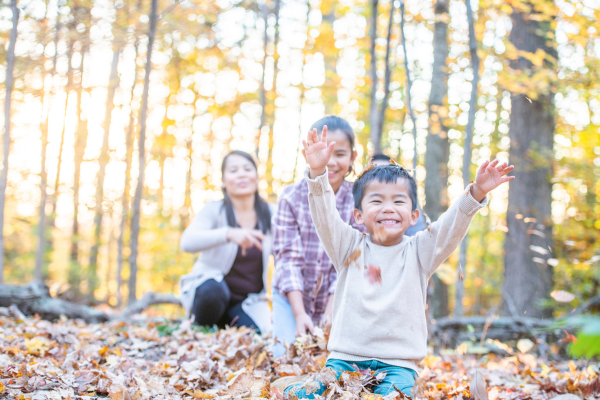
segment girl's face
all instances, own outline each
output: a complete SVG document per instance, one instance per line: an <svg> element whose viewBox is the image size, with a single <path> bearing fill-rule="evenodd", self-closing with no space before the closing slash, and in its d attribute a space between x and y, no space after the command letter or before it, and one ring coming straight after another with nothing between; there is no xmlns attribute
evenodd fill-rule
<svg viewBox="0 0 600 400"><path fill-rule="evenodd" d="M339 189L345 177L348 173L356 157L356 152L352 150L350 142L346 134L339 130L327 132L327 143L335 142L334 148L330 159L327 165L328 169L328 180L335 193Z"/></svg>
<svg viewBox="0 0 600 400"><path fill-rule="evenodd" d="M223 171L222 181L227 194L231 197L253 195L257 190L257 182L258 180L257 171L252 163L248 160L240 155L232 154L227 158L225 167Z"/></svg>

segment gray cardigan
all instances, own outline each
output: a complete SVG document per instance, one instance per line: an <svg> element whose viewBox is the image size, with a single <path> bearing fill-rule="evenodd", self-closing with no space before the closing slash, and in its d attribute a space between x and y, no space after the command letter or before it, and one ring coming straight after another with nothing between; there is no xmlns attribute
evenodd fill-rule
<svg viewBox="0 0 600 400"><path fill-rule="evenodd" d="M228 227L223 200L208 202L194 218L182 235L180 243L181 250L190 253L201 252L191 272L180 277L180 287L182 304L189 317L193 304L196 288L203 284L206 280L213 279L219 282L228 274L232 267L238 251L238 245L227 240ZM268 264L272 249L272 236L269 232L262 243L263 251L263 278L264 288L261 293L249 295L242 305L243 310L251 317L263 334L269 332L271 328L271 314L266 293L268 274ZM275 212L275 206L270 203L271 215Z"/></svg>

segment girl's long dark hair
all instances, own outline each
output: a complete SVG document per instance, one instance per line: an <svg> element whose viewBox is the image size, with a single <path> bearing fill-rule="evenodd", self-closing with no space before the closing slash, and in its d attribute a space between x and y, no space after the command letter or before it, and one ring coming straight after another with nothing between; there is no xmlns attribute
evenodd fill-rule
<svg viewBox="0 0 600 400"><path fill-rule="evenodd" d="M259 229L266 235L271 229L271 212L268 203L260 196L257 188L255 195L255 209L259 225ZM229 197L226 192L225 188L223 186L224 204L228 225L232 227L238 227L233 206ZM233 150L223 158L221 169L223 178L227 160L232 155L238 155L248 160L257 171L256 165L251 155L245 152L237 150Z"/></svg>

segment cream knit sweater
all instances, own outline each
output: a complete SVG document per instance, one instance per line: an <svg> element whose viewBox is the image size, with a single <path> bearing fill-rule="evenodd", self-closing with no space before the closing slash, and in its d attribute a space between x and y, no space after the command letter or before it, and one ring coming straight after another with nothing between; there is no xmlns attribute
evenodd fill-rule
<svg viewBox="0 0 600 400"><path fill-rule="evenodd" d="M458 246L468 230L471 220L478 210L487 204L487 198L480 204L470 195L470 185L456 202L427 229L412 237L405 236L399 245L386 247L374 244L369 235L357 231L341 220L335 206L334 193L328 181L327 172L313 180L309 176L308 167L304 176L308 182L310 211L320 239L338 274L333 311L333 324L328 345L330 352L329 358L351 361L378 360L388 364L417 370L416 364L427 356L426 292L428 281L434 272ZM381 268L381 282L371 284L367 276L367 269L369 265Z"/></svg>

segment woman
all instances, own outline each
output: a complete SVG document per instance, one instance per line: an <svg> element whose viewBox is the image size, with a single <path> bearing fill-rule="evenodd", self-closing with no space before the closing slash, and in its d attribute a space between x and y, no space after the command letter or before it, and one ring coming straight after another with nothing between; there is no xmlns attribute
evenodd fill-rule
<svg viewBox="0 0 600 400"><path fill-rule="evenodd" d="M258 176L255 162L249 154L241 151L233 151L224 158L221 166L224 199L207 203L184 232L181 238L181 250L188 252L202 252L190 273L181 277L180 282L182 303L188 315L193 315L195 323L202 326L223 325L247 326L258 330L263 333L270 331L271 325L270 308L266 300L266 290L268 271L268 260L272 249L271 230L271 210L269 204L262 199L258 192Z"/></svg>
<svg viewBox="0 0 600 400"><path fill-rule="evenodd" d="M304 179L296 184L286 187L281 196L277 212L273 218L275 269L273 291L273 335L279 341L273 348L274 357L279 357L286 351L281 342L293 343L296 337L308 331L312 332L315 324L330 325L332 316L333 300L337 277L334 267L321 245L309 211L307 183ZM316 129L319 136L326 125L328 143L336 142L328 167L328 179L335 193L336 207L343 220L360 230L365 228L355 224L353 216L354 202L352 194L352 184L345 179L352 171L352 166L357 155L355 148L355 135L349 123L340 117L329 115L314 123L310 130Z"/></svg>

